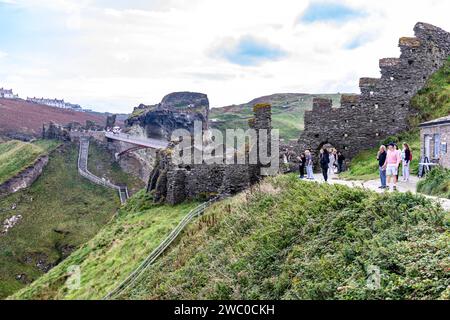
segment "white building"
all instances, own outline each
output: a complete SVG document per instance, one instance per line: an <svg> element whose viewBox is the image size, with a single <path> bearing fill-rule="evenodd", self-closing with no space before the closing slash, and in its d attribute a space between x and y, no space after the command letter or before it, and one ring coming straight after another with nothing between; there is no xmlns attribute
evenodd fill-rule
<svg viewBox="0 0 450 320"><path fill-rule="evenodd" d="M55 99L39 98L33 97L35 98L29 98L28 96L27 101L39 104L41 104L53 107L62 108L66 108L66 104L65 104L64 100Z"/></svg>
<svg viewBox="0 0 450 320"><path fill-rule="evenodd" d="M11 99L18 99L18 95L16 95L14 94L12 89L6 90L8 89L0 88L0 98Z"/></svg>

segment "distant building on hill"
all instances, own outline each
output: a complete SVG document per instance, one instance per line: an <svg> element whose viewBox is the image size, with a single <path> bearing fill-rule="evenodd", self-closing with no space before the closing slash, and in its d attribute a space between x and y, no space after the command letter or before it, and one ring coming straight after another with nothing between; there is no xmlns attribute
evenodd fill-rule
<svg viewBox="0 0 450 320"><path fill-rule="evenodd" d="M444 167L450 169L450 152L449 148L450 140L450 116L440 118L420 125L421 130L421 134L422 156L430 161L434 162L438 162Z"/></svg>
<svg viewBox="0 0 450 320"><path fill-rule="evenodd" d="M17 99L19 98L18 95L14 94L12 89L6 90L8 89L0 88L0 98L11 99Z"/></svg>
<svg viewBox="0 0 450 320"><path fill-rule="evenodd" d="M81 112L83 111L82 107L80 105L76 104L69 103L64 101L64 99L61 100L57 99L38 98L34 97L32 98L28 97L27 100L29 102L45 105L58 108L67 109L68 109Z"/></svg>

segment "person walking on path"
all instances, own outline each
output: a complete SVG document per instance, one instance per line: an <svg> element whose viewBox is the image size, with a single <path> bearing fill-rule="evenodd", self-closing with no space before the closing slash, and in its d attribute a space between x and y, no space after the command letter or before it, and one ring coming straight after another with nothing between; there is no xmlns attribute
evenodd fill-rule
<svg viewBox="0 0 450 320"><path fill-rule="evenodd" d="M346 159L344 155L343 156L342 152L338 152L337 155L338 171L339 174L343 172L344 172L344 162Z"/></svg>
<svg viewBox="0 0 450 320"><path fill-rule="evenodd" d="M328 182L328 176L330 160L330 155L327 149L326 148L322 148L320 152L320 164L325 182Z"/></svg>
<svg viewBox="0 0 450 320"><path fill-rule="evenodd" d="M393 144L395 145L396 152L397 152L399 157L401 158L399 159L402 159L402 152L397 144ZM400 181L400 166L402 163L402 161L400 161L400 162L397 172L397 182Z"/></svg>
<svg viewBox="0 0 450 320"><path fill-rule="evenodd" d="M407 143L404 143L403 145L402 158L403 164L402 162L403 172L402 170L403 178L403 182L408 182L410 177L410 166L412 159L412 153L410 147Z"/></svg>
<svg viewBox="0 0 450 320"><path fill-rule="evenodd" d="M306 158L305 154L301 154L299 158L298 156L299 164L299 169L300 179L304 179L305 175L306 162Z"/></svg>
<svg viewBox="0 0 450 320"><path fill-rule="evenodd" d="M387 182L386 169L384 166L386 162L387 153L386 151L386 147L383 145L382 145L377 155L377 159L379 163L379 171L381 183L380 189L386 189L387 187Z"/></svg>
<svg viewBox="0 0 450 320"><path fill-rule="evenodd" d="M397 184L398 180L397 178L398 174L399 166L402 160L400 155L398 151L397 151L394 143L390 143L388 148L385 165L382 167L386 169L386 171L388 182L388 187L390 187L392 179L393 181L393 190L397 192Z"/></svg>
<svg viewBox="0 0 450 320"><path fill-rule="evenodd" d="M329 152L329 156L328 173L328 177L331 179L335 178L334 177L334 172L336 164L337 158L334 150L332 148Z"/></svg>
<svg viewBox="0 0 450 320"><path fill-rule="evenodd" d="M314 180L313 167L313 158L311 152L308 150L306 150L305 153L306 166L307 174L307 179L310 180Z"/></svg>

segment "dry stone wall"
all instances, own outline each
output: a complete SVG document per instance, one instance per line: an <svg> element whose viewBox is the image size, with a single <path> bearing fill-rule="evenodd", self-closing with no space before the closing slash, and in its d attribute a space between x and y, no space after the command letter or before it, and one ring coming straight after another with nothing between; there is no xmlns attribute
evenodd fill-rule
<svg viewBox="0 0 450 320"><path fill-rule="evenodd" d="M310 149L315 155L323 145L330 144L343 152L347 159L351 159L362 150L374 147L387 137L409 130L409 119L417 113L410 107L410 102L417 92L424 87L429 77L443 66L450 53L450 34L442 29L423 23L417 23L414 29L416 37L412 38L400 38L399 45L401 52L400 58L385 58L380 60L381 78L361 78L359 84L361 91L361 95L342 95L341 108L332 108L332 100L320 99L314 99L313 111L307 111L305 115L305 129L299 140L298 151Z"/></svg>
<svg viewBox="0 0 450 320"><path fill-rule="evenodd" d="M158 154L155 167L150 177L148 188L148 192L153 192L155 201L159 202L164 201L172 205L180 203L188 199L196 199L205 200L213 198L219 195L227 195L237 193L246 189L260 180L260 174L262 166L259 164L235 164L231 165L221 164L205 164L187 165L185 164L177 166L172 163L171 149L158 151ZM271 127L271 109L270 105L257 105L254 109L255 116L249 125L257 131L264 130L270 135Z"/></svg>

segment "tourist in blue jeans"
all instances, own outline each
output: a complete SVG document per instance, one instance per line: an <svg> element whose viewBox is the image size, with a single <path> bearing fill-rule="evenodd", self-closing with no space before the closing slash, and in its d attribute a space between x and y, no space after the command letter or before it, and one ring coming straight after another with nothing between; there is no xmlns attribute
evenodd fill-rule
<svg viewBox="0 0 450 320"><path fill-rule="evenodd" d="M306 160L307 178L309 180L314 180L313 167L313 158L311 152L308 150L306 150L305 153Z"/></svg>
<svg viewBox="0 0 450 320"><path fill-rule="evenodd" d="M387 178L386 169L384 166L386 162L386 158L387 154L386 146L382 145L384 146L381 146L377 156L377 159L379 163L379 167L381 184L380 189L386 189L387 187Z"/></svg>

